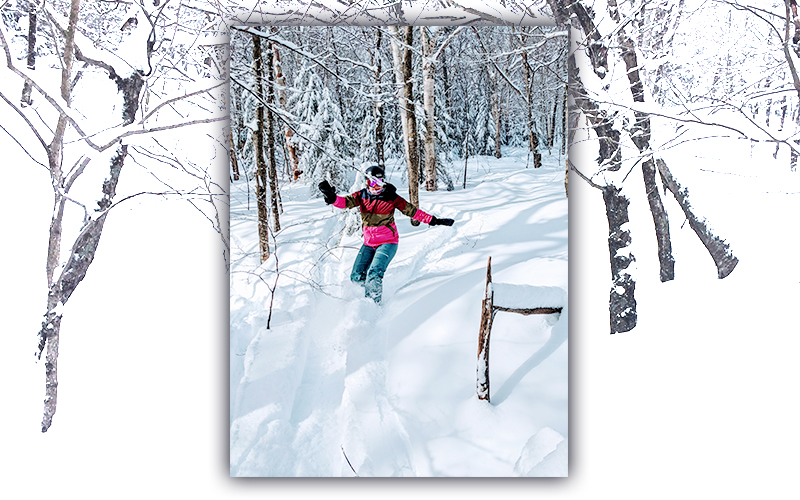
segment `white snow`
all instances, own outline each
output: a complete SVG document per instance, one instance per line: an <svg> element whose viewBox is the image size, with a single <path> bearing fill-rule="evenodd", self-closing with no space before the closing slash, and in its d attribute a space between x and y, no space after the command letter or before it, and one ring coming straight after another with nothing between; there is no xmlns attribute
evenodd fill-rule
<svg viewBox="0 0 800 500"><path fill-rule="evenodd" d="M555 308L562 307L566 304L567 298L565 290L559 287L547 286L518 285L505 283L493 283L493 305L513 309L519 309L545 307Z"/></svg>
<svg viewBox="0 0 800 500"><path fill-rule="evenodd" d="M529 439L522 451L521 455L514 468L514 476L533 477L564 476L568 475L565 461L568 443L562 435L552 429L545 427Z"/></svg>
<svg viewBox="0 0 800 500"><path fill-rule="evenodd" d="M339 236L347 214L308 197L308 185L282 185L284 212L276 250L263 265L257 259L255 204L247 210L246 183L232 184L231 206L233 258L231 292L231 476L353 476L342 449L359 476L511 476L526 442L546 426L567 437L567 314L535 317L501 313L495 318L490 362L491 404L476 398L477 338L488 256L492 257L494 285L509 304L520 300L542 306L566 306L567 272L567 199L565 195L563 157L545 155L543 169L526 168L526 152L508 149L502 159L481 156L470 160L467 190L420 192L421 209L437 216L456 219L453 227L412 226L408 218L396 212L401 245L384 278L384 301L380 307L363 297L363 289L349 282L349 273L360 243L360 234ZM266 328L271 287L275 280L276 259L280 275L274 301L270 330ZM390 163L387 176L393 184L401 178L401 163ZM555 475L566 475L567 456L563 453L551 470Z"/></svg>

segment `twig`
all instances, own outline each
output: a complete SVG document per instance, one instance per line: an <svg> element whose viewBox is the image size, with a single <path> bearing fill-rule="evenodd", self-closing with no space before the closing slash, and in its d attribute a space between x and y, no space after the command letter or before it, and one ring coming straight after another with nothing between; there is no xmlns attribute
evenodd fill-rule
<svg viewBox="0 0 800 500"><path fill-rule="evenodd" d="M343 454L348 464L355 475L356 477L360 477L353 467L348 458L344 450L343 445L339 446L341 447Z"/></svg>
<svg viewBox="0 0 800 500"><path fill-rule="evenodd" d="M603 187L595 183L586 176L576 168L574 164L568 159L568 163L571 170L576 172L581 178L593 187L600 190L603 190Z"/></svg>

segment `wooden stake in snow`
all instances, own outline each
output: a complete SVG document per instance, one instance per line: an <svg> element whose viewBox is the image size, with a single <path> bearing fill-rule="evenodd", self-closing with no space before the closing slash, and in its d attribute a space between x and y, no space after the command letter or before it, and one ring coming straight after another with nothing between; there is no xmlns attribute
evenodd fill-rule
<svg viewBox="0 0 800 500"><path fill-rule="evenodd" d="M511 312L525 315L561 313L566 300L566 292L560 287L504 284L492 282L491 269L491 257L488 258L485 295L482 305L482 309L478 343L477 384L477 394L479 399L490 402L489 363L489 352L491 328L495 314L499 311Z"/></svg>

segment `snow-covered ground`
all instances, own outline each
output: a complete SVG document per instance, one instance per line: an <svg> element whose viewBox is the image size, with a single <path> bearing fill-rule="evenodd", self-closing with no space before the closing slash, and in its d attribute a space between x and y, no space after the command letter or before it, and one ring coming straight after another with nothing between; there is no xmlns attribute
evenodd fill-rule
<svg viewBox="0 0 800 500"><path fill-rule="evenodd" d="M348 279L360 242L360 233L339 237L347 215L310 196L308 184L284 185L281 192L284 210L276 253L259 267L254 197L243 180L231 185L232 268L230 317L231 321L231 474L235 476L354 476L343 451L359 476L501 476L524 475L566 476L567 472L568 417L567 314L525 316L498 312L493 328L491 348L491 405L476 398L477 338L488 257L492 257L494 282L568 288L567 218L563 158L545 155L542 169L528 168L525 150L506 150L504 158L479 157L469 160L467 189L420 193L420 208L437 216L456 219L453 227L412 226L409 219L396 212L401 245L384 278L384 299L381 307L363 297L363 290ZM399 164L389 164L388 179L407 194ZM279 273L269 330L266 326L277 265Z"/></svg>

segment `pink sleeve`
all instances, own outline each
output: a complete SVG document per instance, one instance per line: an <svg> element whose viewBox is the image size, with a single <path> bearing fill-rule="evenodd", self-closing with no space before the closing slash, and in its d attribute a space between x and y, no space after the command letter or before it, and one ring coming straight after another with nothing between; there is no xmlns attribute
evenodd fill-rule
<svg viewBox="0 0 800 500"><path fill-rule="evenodd" d="M346 201L344 197L338 196L337 196L335 201L332 205L338 208L343 209L346 207Z"/></svg>
<svg viewBox="0 0 800 500"><path fill-rule="evenodd" d="M417 220L423 223L429 224L432 219L432 216L420 210L418 208L415 214L412 218L412 219Z"/></svg>

